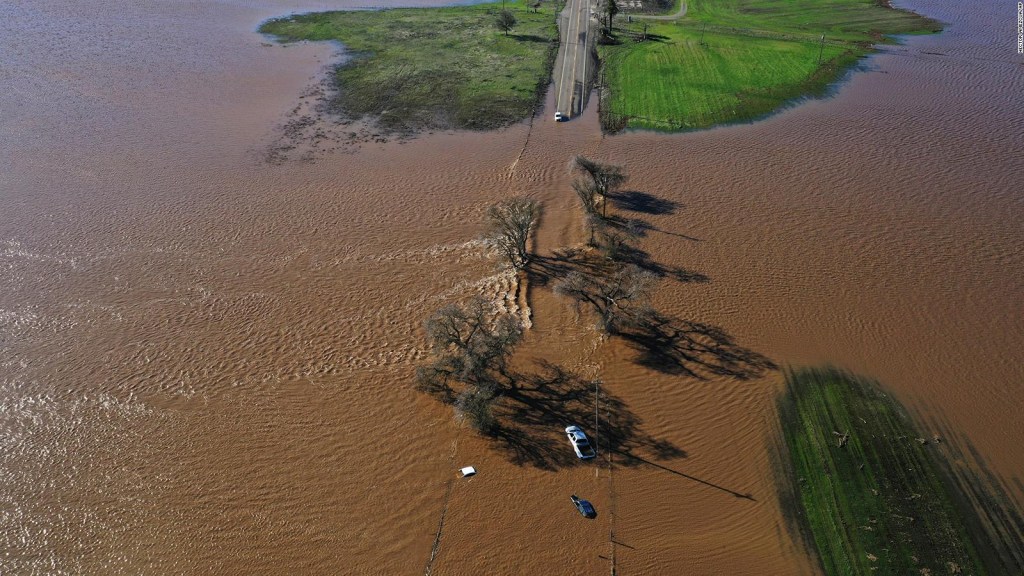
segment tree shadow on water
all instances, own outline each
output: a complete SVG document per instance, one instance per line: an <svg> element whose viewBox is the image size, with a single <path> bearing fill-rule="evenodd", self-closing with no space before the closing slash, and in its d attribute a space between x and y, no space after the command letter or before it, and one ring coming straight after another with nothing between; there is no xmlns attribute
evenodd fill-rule
<svg viewBox="0 0 1024 576"><path fill-rule="evenodd" d="M584 428L600 453L606 450L628 455L641 452L656 460L684 458L687 454L669 441L653 437L642 430L640 419L621 398L598 386L598 421L595 427L595 383L550 362L541 361L536 364L537 372L515 374L516 386L503 392L504 398L499 409L498 425L491 435L498 447L516 464L551 470L580 465L586 462L577 458L565 436L564 428L574 424ZM636 459L624 459L623 463L628 465L644 462Z"/></svg>
<svg viewBox="0 0 1024 576"><path fill-rule="evenodd" d="M564 249L548 257L535 257L526 271L532 285L539 286L546 286L553 280L560 278L573 271L595 274L600 273L608 267L608 262L597 259L591 254L579 249ZM680 267L665 265L653 260L647 252L633 245L624 243L617 248L617 261L633 264L659 278L669 278L682 283L692 283L701 284L711 282L710 278L702 273Z"/></svg>
<svg viewBox="0 0 1024 576"><path fill-rule="evenodd" d="M621 209L653 215L664 215L674 213L680 204L674 201L656 196L649 193L637 191L623 191L609 194L609 198L614 206Z"/></svg>
<svg viewBox="0 0 1024 576"><path fill-rule="evenodd" d="M611 454L616 455L609 459L617 467L632 467L647 466L742 499L755 500L753 496L683 472L658 462L682 459L688 456L685 451L667 440L654 437L642 430L641 420L621 398L597 384L598 421L595 427L595 383L552 363L539 361L536 372L516 375L517 386L505 392L498 425L490 434L494 443L514 464L552 471L592 463L577 458L564 434L564 428L571 425L582 426L595 446L602 463Z"/></svg>
<svg viewBox="0 0 1024 576"><path fill-rule="evenodd" d="M675 318L649 307L641 306L626 314L628 319L610 326L610 333L625 340L638 354L636 360L638 364L663 373L688 376L704 380L713 377L726 377L738 380L747 380L760 377L766 372L777 369L777 365L768 357L740 345L722 328L707 323ZM607 278L614 266L632 265L659 278L669 278L688 283L702 283L711 281L701 273L663 266L651 259L648 253L632 244L624 242L616 246L615 261L597 257L587 250L571 249L556 253L553 257L539 258L533 262L528 272L536 285L545 285L573 273L582 274L597 278ZM586 301L592 302L601 300L594 295Z"/></svg>
<svg viewBox="0 0 1024 576"><path fill-rule="evenodd" d="M635 191L623 191L609 194L608 198L614 207L627 211L655 216L674 214L682 205L676 201L656 196L647 192ZM644 237L649 232L656 232L696 242L702 241L700 239L689 235L660 228L645 220L639 219L632 219L612 218L624 222L630 222Z"/></svg>
<svg viewBox="0 0 1024 576"><path fill-rule="evenodd" d="M634 265L655 275L660 278L669 278L682 283L696 283L701 284L710 282L710 277L700 272L666 264L654 260L648 252L626 241L629 235L641 237L646 235L649 230L659 231L645 221L635 219L627 220L616 217L607 218L607 224L611 227L624 231L615 249L615 259L620 262Z"/></svg>
<svg viewBox="0 0 1024 576"><path fill-rule="evenodd" d="M676 319L654 310L648 310L640 319L617 332L638 354L637 363L663 373L688 376L704 380L716 375L741 380L748 380L762 376L765 372L777 369L777 365L769 358L736 343L729 334L719 327L699 322Z"/></svg>

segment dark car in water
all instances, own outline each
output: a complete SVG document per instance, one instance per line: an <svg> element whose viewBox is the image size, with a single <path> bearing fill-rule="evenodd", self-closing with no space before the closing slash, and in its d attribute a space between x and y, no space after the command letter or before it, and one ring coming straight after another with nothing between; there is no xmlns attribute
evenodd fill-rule
<svg viewBox="0 0 1024 576"><path fill-rule="evenodd" d="M571 501L580 513L582 515L587 518L592 518L596 517L596 511L593 506L589 501L582 499L575 495L571 495Z"/></svg>

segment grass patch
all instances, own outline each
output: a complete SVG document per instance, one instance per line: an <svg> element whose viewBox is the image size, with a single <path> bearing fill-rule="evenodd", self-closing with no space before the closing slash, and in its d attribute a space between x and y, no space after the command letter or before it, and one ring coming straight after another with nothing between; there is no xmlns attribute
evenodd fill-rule
<svg viewBox="0 0 1024 576"><path fill-rule="evenodd" d="M987 574L978 550L980 535L967 531L959 498L933 451L937 448L931 440L920 439L903 409L872 382L832 369L809 369L787 373L787 393L781 403L783 431L794 473L794 483L803 521L809 531L826 575L879 574Z"/></svg>
<svg viewBox="0 0 1024 576"><path fill-rule="evenodd" d="M334 110L348 118L372 118L386 131L416 131L426 129L491 129L506 126L531 116L548 85L558 37L550 3L535 13L522 1L505 3L519 22L507 36L493 25L501 5L491 4L437 8L420 8L365 11L338 11L297 15L266 21L259 30L282 41L337 41L343 43L353 57L335 69L333 79L336 90L331 103Z"/></svg>
<svg viewBox="0 0 1024 576"><path fill-rule="evenodd" d="M643 8L638 10L625 8L618 16L625 20L626 15L665 15L672 14L678 11L681 5L682 0L644 0L642 4ZM624 8L623 3L619 3L620 8Z"/></svg>
<svg viewBox="0 0 1024 576"><path fill-rule="evenodd" d="M689 0L686 17L676 22L648 22L648 41L636 42L645 23L620 21L616 31L621 43L600 46L605 88L601 103L602 120L606 129L629 127L674 130L694 129L760 117L781 108L786 102L804 95L819 95L851 65L870 52L874 43L891 41L887 35L934 32L941 28L935 21L870 0ZM826 37L823 49L820 40L822 32Z"/></svg>

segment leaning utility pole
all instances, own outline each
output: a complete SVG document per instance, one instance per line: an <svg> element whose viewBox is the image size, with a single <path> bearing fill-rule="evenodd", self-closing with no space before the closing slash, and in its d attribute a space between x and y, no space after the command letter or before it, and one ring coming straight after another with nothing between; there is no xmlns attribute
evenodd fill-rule
<svg viewBox="0 0 1024 576"><path fill-rule="evenodd" d="M823 51L823 46L825 38L825 34L823 33L821 37L820 44L818 62L819 66L821 64Z"/></svg>

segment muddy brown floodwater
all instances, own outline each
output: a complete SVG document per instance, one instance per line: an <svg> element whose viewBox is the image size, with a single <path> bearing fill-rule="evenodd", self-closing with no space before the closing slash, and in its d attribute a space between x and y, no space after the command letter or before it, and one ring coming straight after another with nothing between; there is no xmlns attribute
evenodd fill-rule
<svg viewBox="0 0 1024 576"><path fill-rule="evenodd" d="M411 373L422 352L420 323L436 307L481 292L499 300L514 287L474 241L487 203L525 193L545 202L546 218L535 242L541 255L584 240L566 172L569 158L579 152L624 164L633 177L617 212L649 223L643 247L659 265L703 274L707 283L666 277L655 300L676 319L717 325L742 348L784 365L830 363L878 378L940 435L973 448L978 460L1021 503L1024 438L1018 415L1024 411L1024 159L1024 76L1009 12L993 3L930 2L910 5L948 24L942 35L914 38L870 58L826 99L801 104L762 122L682 135L634 133L602 139L593 110L577 121L557 125L548 118L489 134L443 134L316 155L315 161L263 162L281 124L338 49L325 45L268 46L253 30L261 20L291 11L364 5L358 2L272 0L138 3L125 0L12 0L0 9L0 388L0 574L601 574L800 574L815 570L787 530L777 502L771 456L778 371L742 379L718 376L701 363L646 363L630 345L600 339L589 320L538 283L531 284L532 329L518 365L538 372L540 359L604 383L603 396L620 401L637 457L598 467L482 439L457 424L450 409L413 390ZM585 523L567 501L574 492L596 503L598 519ZM559 426L531 431L542 447L563 442ZM449 483L462 465L477 466L476 478Z"/></svg>

